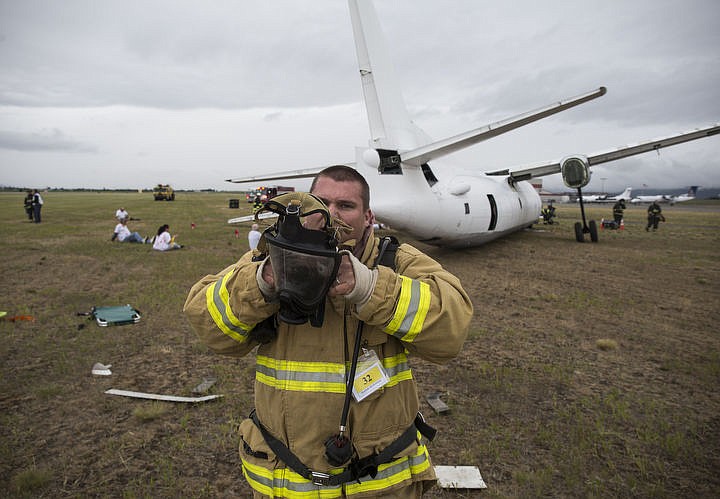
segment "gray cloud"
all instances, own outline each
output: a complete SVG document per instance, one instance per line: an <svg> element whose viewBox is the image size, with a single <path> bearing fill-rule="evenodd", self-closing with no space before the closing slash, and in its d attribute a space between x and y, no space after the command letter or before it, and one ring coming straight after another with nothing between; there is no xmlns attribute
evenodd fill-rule
<svg viewBox="0 0 720 499"><path fill-rule="evenodd" d="M96 147L76 141L69 138L61 131L57 129L45 130L35 133L28 133L0 130L0 149L5 149L17 151L58 151L78 153L92 153L97 152Z"/></svg>
<svg viewBox="0 0 720 499"><path fill-rule="evenodd" d="M96 164L79 165L77 152L96 152L109 173L96 181L108 186L121 181L110 174L118 168L138 170L129 177L152 185L167 173L158 169L169 163L177 184L207 186L208 170L202 159L215 151L216 187L226 187L221 179L244 174L242 165L257 164L256 147L264 165L301 167L352 160L355 146L367 143L366 118L356 105L362 97L346 1L332 0L225 0L73 1L35 0L28 2L0 1L0 160L0 164L27 165L16 171L42 172L24 152L39 151L54 155L48 165L65 163L60 183L77 176L76 186ZM720 6L716 0L609 0L604 2L453 0L374 0L403 93L416 122L438 139L536 108L605 85L609 94L598 100L513 133L509 140L496 139L457 156L462 162L500 167L548 159L557 154L594 151L720 121L720 31L716 27ZM702 174L719 182L720 140L712 138L690 149L694 162L706 164ZM644 156L630 159L606 176L620 178L655 171L675 180L674 170ZM335 158L324 157L336 148L342 152Z"/></svg>

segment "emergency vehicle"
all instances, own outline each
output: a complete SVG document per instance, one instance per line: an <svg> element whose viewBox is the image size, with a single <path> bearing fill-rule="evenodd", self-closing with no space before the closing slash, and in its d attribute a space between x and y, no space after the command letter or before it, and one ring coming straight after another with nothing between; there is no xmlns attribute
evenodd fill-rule
<svg viewBox="0 0 720 499"><path fill-rule="evenodd" d="M288 186L261 186L246 194L246 201L249 203L253 203L256 196L259 196L262 203L279 195L289 192L294 192L296 188Z"/></svg>
<svg viewBox="0 0 720 499"><path fill-rule="evenodd" d="M167 201L174 201L175 198L174 191L170 185L164 184L157 184L153 189L153 195L155 201L160 201L164 200Z"/></svg>

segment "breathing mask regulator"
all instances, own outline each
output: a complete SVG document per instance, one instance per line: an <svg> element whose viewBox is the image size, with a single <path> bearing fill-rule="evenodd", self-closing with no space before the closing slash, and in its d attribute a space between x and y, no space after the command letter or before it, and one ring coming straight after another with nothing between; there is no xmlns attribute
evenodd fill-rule
<svg viewBox="0 0 720 499"><path fill-rule="evenodd" d="M265 230L258 245L256 259L269 255L275 284L276 294L273 300L281 304L277 319L290 324L303 324L309 320L312 326L319 327L323 324L325 298L336 277L341 260L341 255L338 249L338 239L340 232L351 230L349 226L331 216L328 208L321 200L312 194L301 192L292 192L275 197L268 201L255 214L256 221L261 212L275 212L279 217L274 225ZM319 213L323 218L323 228L316 230L308 229L304 227L300 218Z"/></svg>

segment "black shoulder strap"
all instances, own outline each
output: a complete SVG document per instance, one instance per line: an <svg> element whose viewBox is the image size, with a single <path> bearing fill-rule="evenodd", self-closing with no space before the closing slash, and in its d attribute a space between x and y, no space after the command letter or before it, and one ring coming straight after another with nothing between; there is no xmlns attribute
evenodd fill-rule
<svg viewBox="0 0 720 499"><path fill-rule="evenodd" d="M395 260L396 253L400 243L394 236L384 236L380 241L380 251L377 259L375 262L374 267L381 265L388 267L394 270L396 269Z"/></svg>

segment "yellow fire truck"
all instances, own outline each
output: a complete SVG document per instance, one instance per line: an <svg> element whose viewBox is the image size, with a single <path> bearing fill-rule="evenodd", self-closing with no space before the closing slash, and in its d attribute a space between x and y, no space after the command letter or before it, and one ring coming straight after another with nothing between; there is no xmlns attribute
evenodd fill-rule
<svg viewBox="0 0 720 499"><path fill-rule="evenodd" d="M170 185L164 184L159 184L153 188L154 201L161 201L163 200L167 201L174 201L175 197L174 191Z"/></svg>

